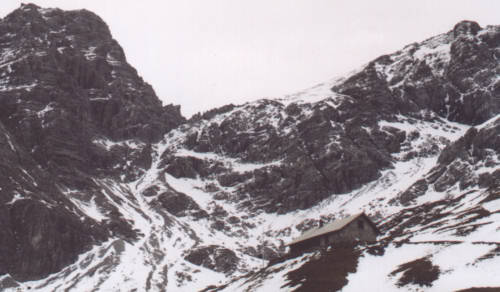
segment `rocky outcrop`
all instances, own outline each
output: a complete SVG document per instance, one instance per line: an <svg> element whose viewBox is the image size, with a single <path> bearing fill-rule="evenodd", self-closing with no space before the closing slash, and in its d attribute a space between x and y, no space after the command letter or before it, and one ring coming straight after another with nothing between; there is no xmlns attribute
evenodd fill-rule
<svg viewBox="0 0 500 292"><path fill-rule="evenodd" d="M57 9L44 9L28 3L0 21L0 31L4 32L0 40L3 88L0 92L1 111L0 119L13 136L32 156L46 170L65 177L65 181L73 181L75 186L82 183L73 174L73 169L93 175L97 174L97 170L113 166L113 158L107 157L94 143L95 139L118 141L134 138L147 143L158 141L168 131L184 121L178 107L170 105L163 107L151 87L138 76L136 71L127 63L122 49L112 37L106 24L96 15L85 10L68 12Z"/></svg>
<svg viewBox="0 0 500 292"><path fill-rule="evenodd" d="M185 257L186 260L196 265L200 266L216 271L228 274L233 272L236 270L239 260L235 253L228 249L219 246L213 245L208 246L204 246L193 250L188 254Z"/></svg>
<svg viewBox="0 0 500 292"><path fill-rule="evenodd" d="M92 243L107 238L107 231L96 227L95 223L89 220L81 221L71 213L61 208L49 208L45 204L32 200L26 199L17 201L10 206L8 216L3 223L7 229L3 229L6 236L1 236L9 243L3 247L9 249L2 257L7 268L5 271L18 280L26 280L35 279L58 271L75 260L82 251L90 248Z"/></svg>
<svg viewBox="0 0 500 292"><path fill-rule="evenodd" d="M65 120L68 115L74 115L72 128L82 124L91 131L105 135L113 140L122 140L136 137L147 142L159 140L163 134L183 121L178 106L170 105L163 107L150 85L144 82L127 62L122 49L112 37L107 25L96 15L86 10L64 11L57 9L44 9L28 3L1 20L0 31L4 32L0 41L3 51L11 53L3 55L3 63L10 63L3 77L9 79L8 87L31 85L28 93L18 91L10 98L19 102L30 103L32 110L42 110L46 107L47 119L40 119L46 124L57 123L60 119ZM8 116L13 115L11 123L17 122L19 113L15 111ZM17 104L18 109L24 106ZM55 108L52 112L48 108Z"/></svg>
<svg viewBox="0 0 500 292"><path fill-rule="evenodd" d="M346 193L379 176L379 170L389 166L391 159L390 153L398 152L401 143L406 139L405 133L395 128L385 127L380 129L377 125L366 123L362 117L356 117L347 121L343 120L328 100L314 104L295 105L297 111L293 111L276 101L262 100L261 101L222 111L223 121L219 124L206 120L191 121L192 128L200 130L191 134L188 132L182 142L188 150L200 153L211 153L247 164L270 165L249 171L239 171L230 166L206 167L214 164L213 160L205 160L193 157L176 156L175 150L165 152L169 155L163 157L161 165L165 165L165 171L177 177L188 177L193 178L199 175L201 179L216 179L221 186L230 187L239 185L241 191L250 195L253 199L248 203L257 209L263 209L269 212L285 212L291 210L308 208L332 193ZM360 127L366 124L367 128L374 127L370 134Z"/></svg>
<svg viewBox="0 0 500 292"><path fill-rule="evenodd" d="M207 212L201 209L197 203L190 197L185 194L176 191L172 189L158 195L157 199L160 205L167 211L173 215L179 217L190 215L198 219L204 218L208 216Z"/></svg>
<svg viewBox="0 0 500 292"><path fill-rule="evenodd" d="M393 200L407 206L414 202L419 197L424 195L430 189L440 192L444 192L456 185L459 191L463 191L474 187L478 187L492 190L500 186L500 162L498 158L500 155L500 118L496 117L489 121L480 128L472 128L465 133L465 135L447 147L440 153L437 164L424 178L419 180L401 194L398 198Z"/></svg>
<svg viewBox="0 0 500 292"><path fill-rule="evenodd" d="M102 214L107 219L100 222L84 213L81 207L89 206L103 197L102 186L95 182L97 178L113 178L126 181L133 180L151 165L151 143L160 140L166 132L185 121L178 106L171 105L163 106L150 85L144 82L127 62L123 50L112 37L108 27L98 16L86 10L64 11L57 9L44 9L32 4L24 5L0 20L0 149L0 240L0 275L7 273L19 280L36 279L58 271L74 261L83 252L112 235L133 241L137 236L131 224L125 220L109 202L109 213Z"/></svg>
<svg viewBox="0 0 500 292"><path fill-rule="evenodd" d="M393 276L397 275L398 273L402 273L401 277L398 281L396 286L401 287L411 284L415 285L431 287L433 282L439 278L440 270L439 266L434 266L429 259L425 258L421 258L410 262L409 262L399 266L398 269L394 270L391 274Z"/></svg>
<svg viewBox="0 0 500 292"><path fill-rule="evenodd" d="M0 122L0 186L0 274L8 273L17 280L29 280L38 278L57 271L76 259L81 252L90 248L92 243L101 241L107 238L109 234L105 228L97 225L95 221L79 213L75 214L67 209L72 205L56 186L56 180L37 166L35 162L14 139Z"/></svg>
<svg viewBox="0 0 500 292"><path fill-rule="evenodd" d="M239 171L228 168L207 173L194 170L204 163L193 158L175 157L175 151L170 151L168 161L164 158L167 172L179 176L174 170L184 172L183 176L192 178L199 174L201 179L212 180L215 176L218 183L225 187L237 187L240 194L245 193L252 198L243 205L247 208L282 213L298 209L307 209L332 194L343 194L348 193L380 177L382 171L391 167L395 154L412 145L413 141L421 139L418 131L409 132L390 125L400 123L402 118L415 123L422 121L433 123L445 119L475 126L500 113L497 75L500 74L497 64L499 28L495 26L482 28L475 22L465 21L456 25L452 31L429 39L421 43L412 44L393 54L381 56L356 73L334 84L329 91L322 92L324 99L316 102L285 100L261 100L240 106L227 106L197 116L191 120L181 143L191 152L216 154L223 159L262 165L249 171ZM426 149L407 151L401 159L406 160L439 154L440 149L437 144L448 144L445 140L427 144ZM415 196L408 193L404 196L406 202ZM422 186L414 189L422 191Z"/></svg>
<svg viewBox="0 0 500 292"><path fill-rule="evenodd" d="M399 112L404 114L424 109L430 110L450 120L468 124L477 125L495 116L500 110L500 103L498 99L498 81L496 77L500 72L497 63L500 29L496 26L490 26L483 29L476 22L464 21L457 24L452 31L429 39L421 43L412 44L393 54L383 56L371 62L361 71L348 78L346 81L334 86L331 90L360 99L365 99L364 105L376 106L380 112L392 113Z"/></svg>

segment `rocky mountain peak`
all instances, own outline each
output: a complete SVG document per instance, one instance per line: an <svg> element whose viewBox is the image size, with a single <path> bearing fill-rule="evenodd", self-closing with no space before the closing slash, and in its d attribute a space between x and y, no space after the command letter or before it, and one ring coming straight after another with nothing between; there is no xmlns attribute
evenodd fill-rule
<svg viewBox="0 0 500 292"><path fill-rule="evenodd" d="M108 219L97 224L96 219L84 214L82 207L89 206L102 190L96 178L113 178L122 181L130 180L141 174L151 164L151 144L160 140L165 134L185 121L179 106L169 105L163 106L150 85L146 83L126 60L123 50L113 38L107 25L95 14L86 10L64 11L59 9L41 8L33 4L25 4L0 20L0 144L3 149L0 154L0 245L7 248L0 248L0 273L8 273L19 279L31 279L57 271L95 243L104 240L112 233L131 241L137 235L133 228L111 204ZM32 234L35 238L25 239ZM22 256L30 257L21 261Z"/></svg>
<svg viewBox="0 0 500 292"><path fill-rule="evenodd" d="M397 52L379 57L360 70L350 76L342 82L335 83L331 91L359 99L367 99L379 106L381 112L393 112L398 111L403 113L418 110L431 110L442 117L450 120L473 125L479 124L495 116L500 108L500 102L497 95L499 67L497 66L500 31L498 26L490 26L482 29L476 22L468 21L461 21L449 32L428 39L422 42L409 45Z"/></svg>
<svg viewBox="0 0 500 292"><path fill-rule="evenodd" d="M482 29L477 22L473 21L465 20L456 24L453 29L453 33L455 38L461 35L470 35L475 36L478 32L478 31Z"/></svg>
<svg viewBox="0 0 500 292"><path fill-rule="evenodd" d="M111 33L106 23L97 15L85 9L69 11L64 11L57 8L42 8L34 4L22 4L21 7L15 10L4 18L2 22L8 23L9 29L19 32L10 36L14 37L35 38L40 38L43 40L36 42L40 45L51 46L51 35L57 34L63 32L73 35L77 37L76 42L87 45L89 41L100 41L112 39ZM26 46L34 43L27 40Z"/></svg>
<svg viewBox="0 0 500 292"><path fill-rule="evenodd" d="M115 139L127 139L135 137L147 142L160 139L166 132L184 121L178 106L163 106L150 85L144 82L135 69L128 64L122 48L112 37L108 27L96 14L85 10L65 11L59 9L41 8L32 4L25 4L0 21L0 61L4 70L1 74L5 77L3 91L24 88L32 92L54 87L61 91L60 94L38 94L45 96L55 96L49 100L39 101L40 110L52 103L50 107L60 107L70 112L75 111L99 134ZM22 95L20 99L26 99L27 95ZM30 97L30 103L37 102ZM62 95L72 96L62 98Z"/></svg>

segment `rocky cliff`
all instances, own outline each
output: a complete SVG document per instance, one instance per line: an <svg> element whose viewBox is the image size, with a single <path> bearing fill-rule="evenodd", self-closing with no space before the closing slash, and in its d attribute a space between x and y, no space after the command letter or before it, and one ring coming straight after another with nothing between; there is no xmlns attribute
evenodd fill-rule
<svg viewBox="0 0 500 292"><path fill-rule="evenodd" d="M100 226L75 206L68 197L69 193L88 203L99 190L93 179L104 176L118 178L122 175L133 175L148 166L150 143L159 141L166 132L184 122L178 106L169 105L163 107L150 85L144 82L127 62L122 49L112 37L106 24L96 15L88 11L64 11L57 9L43 9L29 3L14 11L0 21L0 93L1 169L0 224L2 247L0 259L0 271L21 279L38 278L59 270L76 259L78 255L95 243L106 239L114 228L125 237L134 237L132 229L120 221L119 215L109 221L106 227ZM134 140L135 147L124 146L107 152L98 141L109 140L116 141ZM132 167L124 164L128 158L137 162Z"/></svg>

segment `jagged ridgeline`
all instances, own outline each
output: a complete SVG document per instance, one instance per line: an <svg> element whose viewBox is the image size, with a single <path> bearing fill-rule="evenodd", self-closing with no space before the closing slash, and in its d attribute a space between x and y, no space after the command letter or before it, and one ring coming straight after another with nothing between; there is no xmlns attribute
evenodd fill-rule
<svg viewBox="0 0 500 292"><path fill-rule="evenodd" d="M376 59L346 77L331 80L290 96L222 107L186 120L175 105L163 106L152 89L127 62L123 51L101 19L87 10L65 11L26 4L0 20L0 290L34 289L38 291L193 291L206 288L230 291L259 291L337 289L368 291L367 285L379 285L383 291L421 287L447 291L478 287L500 287L496 277L464 277L471 274L487 274L499 266L500 218L500 64L500 26L481 27L473 21L462 21L448 32ZM374 245L310 253L289 259L285 244L314 226L363 211L375 221L383 233ZM461 258L447 256L450 252L468 255Z"/></svg>

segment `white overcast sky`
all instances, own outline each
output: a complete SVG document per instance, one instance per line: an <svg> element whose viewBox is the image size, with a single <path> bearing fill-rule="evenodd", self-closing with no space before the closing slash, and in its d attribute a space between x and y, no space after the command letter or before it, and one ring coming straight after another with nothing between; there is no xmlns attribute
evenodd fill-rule
<svg viewBox="0 0 500 292"><path fill-rule="evenodd" d="M181 0L177 1L163 0L34 0L33 3L43 7L58 7L64 9L74 9L85 8L99 14L109 26L113 35L122 45L129 61L144 79L152 85L164 103L180 104L183 114L189 116L198 111L202 111L229 103L239 103L265 97L277 97L306 88L353 70L380 55L393 52L412 42L423 40L434 35L448 31L460 20L466 19L478 21L481 26L500 23L500 0L424 0L416 1L394 0L361 1L311 0ZM0 13L1 17L20 6L21 0L0 0Z"/></svg>

